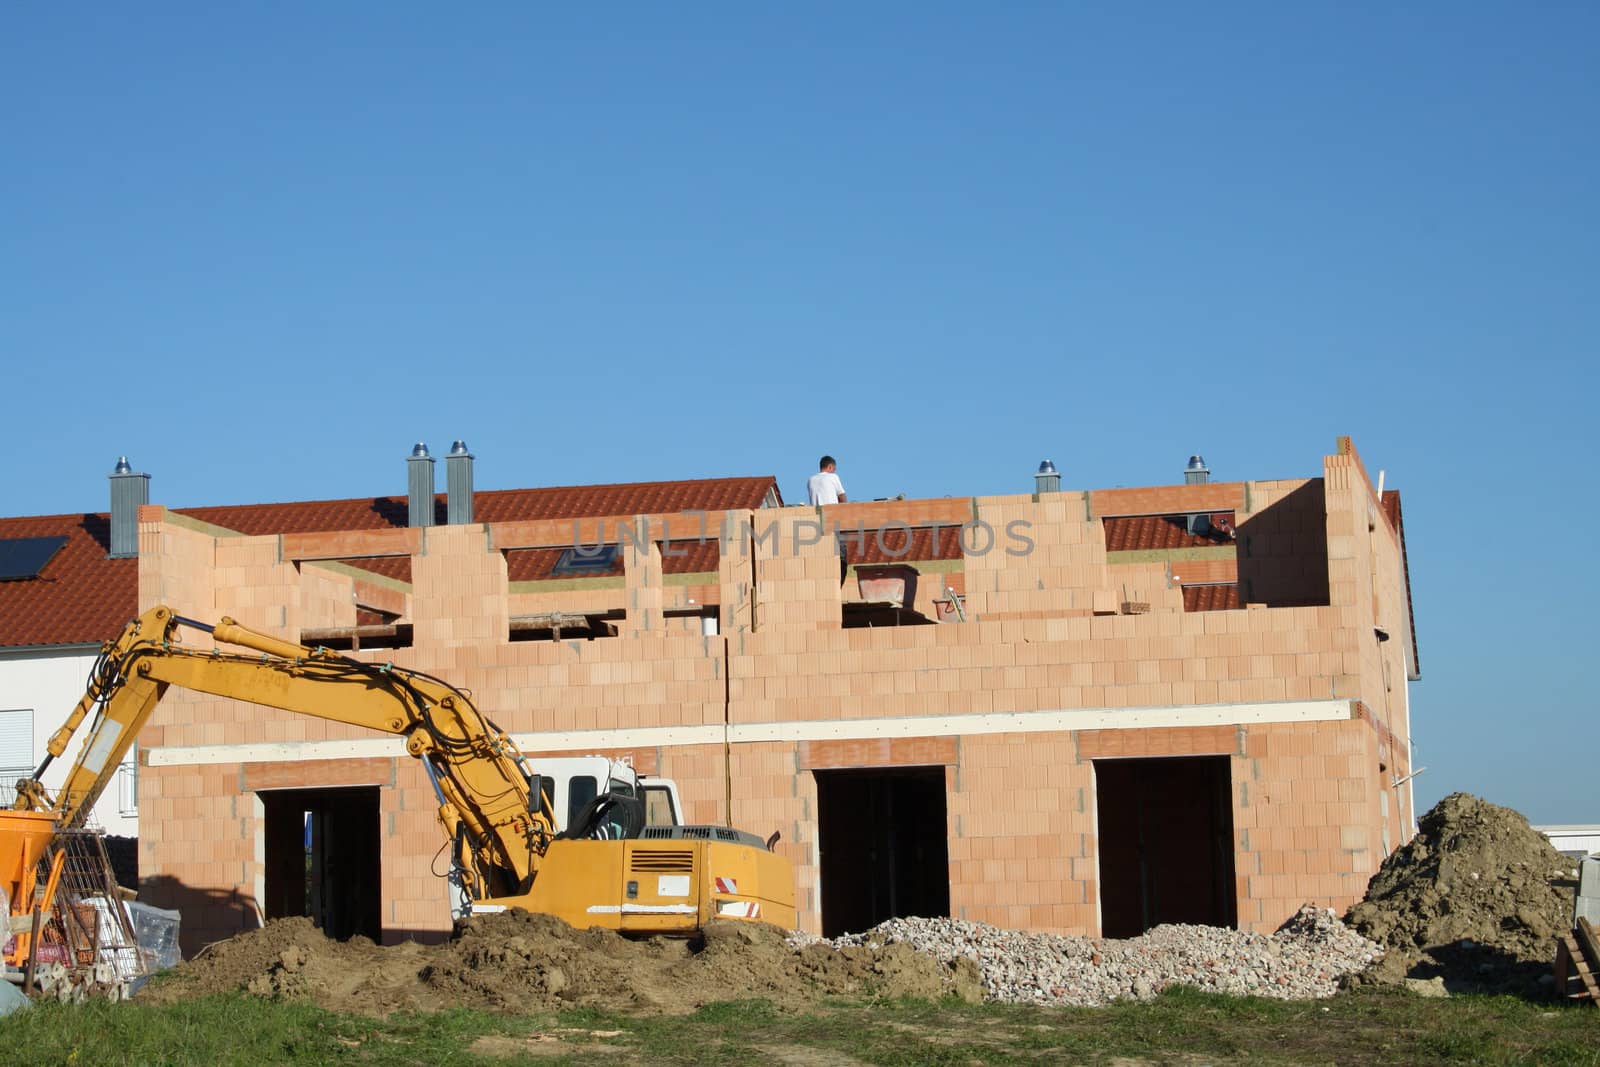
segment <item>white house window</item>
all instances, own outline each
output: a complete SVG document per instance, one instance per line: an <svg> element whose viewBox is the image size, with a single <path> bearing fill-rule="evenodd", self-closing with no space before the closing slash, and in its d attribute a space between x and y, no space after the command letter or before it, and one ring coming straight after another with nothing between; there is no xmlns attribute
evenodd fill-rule
<svg viewBox="0 0 1600 1067"><path fill-rule="evenodd" d="M138 783L137 742L129 750L124 762L118 766L117 781L118 809L122 816L136 816L138 811L137 787Z"/></svg>
<svg viewBox="0 0 1600 1067"><path fill-rule="evenodd" d="M33 709L0 709L0 803L7 807L15 800L15 781L30 776L35 768L33 760Z"/></svg>

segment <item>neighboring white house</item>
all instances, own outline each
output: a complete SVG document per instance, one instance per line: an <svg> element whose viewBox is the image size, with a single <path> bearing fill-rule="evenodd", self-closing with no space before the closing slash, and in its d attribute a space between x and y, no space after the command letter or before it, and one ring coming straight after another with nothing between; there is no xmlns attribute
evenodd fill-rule
<svg viewBox="0 0 1600 1067"><path fill-rule="evenodd" d="M1600 852L1600 824L1572 824L1568 825L1544 825L1533 827L1545 835L1560 852L1580 858Z"/></svg>
<svg viewBox="0 0 1600 1067"><path fill-rule="evenodd" d="M85 692L87 680L102 643L117 636L138 608L137 511L148 498L148 476L132 473L123 460L111 477L112 512L12 518L0 517L0 804L13 801L15 780L32 775L46 753L50 736L62 725ZM118 836L137 836L137 774L135 753L130 753L90 814L90 823ZM79 752L87 722L42 778L47 789L58 788Z"/></svg>
<svg viewBox="0 0 1600 1067"><path fill-rule="evenodd" d="M45 752L50 735L61 725L82 695L99 646L92 647L74 646L22 652L0 650L0 803L9 806L15 796L14 782L32 774ZM111 835L137 836L137 771L135 758L130 753L93 812L93 821ZM82 728L64 755L47 770L44 781L48 789L58 788L87 730Z"/></svg>

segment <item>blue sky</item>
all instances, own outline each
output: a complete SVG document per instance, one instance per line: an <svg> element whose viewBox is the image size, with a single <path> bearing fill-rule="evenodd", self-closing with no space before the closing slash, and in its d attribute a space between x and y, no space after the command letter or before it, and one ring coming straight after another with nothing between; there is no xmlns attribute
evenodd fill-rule
<svg viewBox="0 0 1600 1067"><path fill-rule="evenodd" d="M1148 4L615 4L598 11L529 4L12 5L0 13L0 327L12 445L0 515L105 510L108 474L120 453L152 476L152 498L172 507L402 493L409 446L468 440L481 488L773 473L791 501L825 450L855 497L1028 492L1038 460L1052 457L1070 488L1170 483L1199 451L1220 480L1312 476L1343 433L1404 497L1424 679L1412 688L1422 806L1462 788L1546 822L1600 822L1600 797L1567 752L1594 748L1596 698L1585 667L1594 644L1596 284L1600 279L1600 9L1591 4Z"/></svg>

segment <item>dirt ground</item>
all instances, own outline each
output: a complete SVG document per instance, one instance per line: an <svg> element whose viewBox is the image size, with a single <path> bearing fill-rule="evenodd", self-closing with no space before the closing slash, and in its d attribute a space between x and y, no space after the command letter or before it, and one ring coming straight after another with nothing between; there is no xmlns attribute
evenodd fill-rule
<svg viewBox="0 0 1600 1067"><path fill-rule="evenodd" d="M902 944L838 949L815 944L795 953L777 927L724 921L712 923L700 941L662 938L634 941L600 929L578 931L553 917L514 912L468 919L448 944L379 946L365 939L332 942L306 919L283 919L213 946L139 992L140 999L164 1002L228 990L309 999L331 1009L376 1016L402 1010L436 1011L458 1006L507 1011L536 1011L574 1005L650 1014L681 1014L718 1001L763 997L782 1008L800 1008L825 996L862 994L932 998L952 994L974 1003L984 996L980 972L971 960L945 965ZM1446 798L1419 820L1419 835L1387 859L1345 921L1389 950L1383 962L1356 981L1424 983L1453 992L1508 992L1537 996L1550 975L1554 934L1571 923L1575 867L1517 812L1459 792Z"/></svg>
<svg viewBox="0 0 1600 1067"><path fill-rule="evenodd" d="M370 1015L467 1007L516 1012L580 1006L656 1014L686 1013L713 1002L760 997L783 1007L801 1007L823 996L861 994L933 998L951 994L973 1003L983 999L978 967L967 959L947 966L902 945L838 949L817 945L795 953L776 927L727 921L712 922L701 941L660 938L636 941L599 929L579 931L552 917L516 912L467 919L449 944L379 946L361 937L343 943L328 939L306 919L282 919L209 948L137 994L140 1000L162 1002L233 990L314 1001L329 1009Z"/></svg>
<svg viewBox="0 0 1600 1067"><path fill-rule="evenodd" d="M1390 950L1385 959L1368 977L1378 981L1441 979L1447 991L1534 994L1551 971L1555 933L1572 925L1576 864L1558 851L1517 812L1462 792L1448 795L1418 821L1419 834L1385 861L1370 883L1366 899L1351 909L1345 921Z"/></svg>

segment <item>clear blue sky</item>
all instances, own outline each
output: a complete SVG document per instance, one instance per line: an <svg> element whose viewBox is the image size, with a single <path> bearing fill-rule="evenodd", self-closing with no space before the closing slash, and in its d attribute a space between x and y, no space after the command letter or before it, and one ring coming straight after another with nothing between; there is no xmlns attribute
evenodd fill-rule
<svg viewBox="0 0 1600 1067"><path fill-rule="evenodd" d="M487 4L8 4L0 15L0 327L10 433L0 515L105 510L116 456L153 475L152 498L172 507L402 493L410 444L469 441L481 488L774 473L791 501L825 450L856 497L1028 492L1039 459L1054 458L1070 488L1174 482L1190 452L1203 453L1218 479L1312 476L1343 433L1404 497L1424 678L1413 690L1422 805L1462 788L1546 822L1600 822L1600 799L1577 754L1595 752L1596 447L1592 410L1600 320L1600 8L1593 4L1124 4L907 4Z"/></svg>

